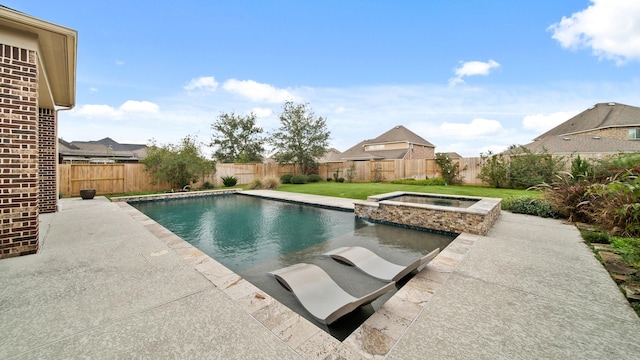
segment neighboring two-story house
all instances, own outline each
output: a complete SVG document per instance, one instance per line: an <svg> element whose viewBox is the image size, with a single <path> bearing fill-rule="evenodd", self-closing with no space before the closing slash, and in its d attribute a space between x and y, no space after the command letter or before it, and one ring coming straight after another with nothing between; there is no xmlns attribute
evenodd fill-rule
<svg viewBox="0 0 640 360"><path fill-rule="evenodd" d="M584 157L591 157L600 158L614 154L640 151L640 108L632 106L612 102L608 103L599 103L595 105L539 136L531 143L523 146L535 152L545 151L557 155L580 155Z"/></svg>
<svg viewBox="0 0 640 360"><path fill-rule="evenodd" d="M373 139L363 141L352 147L341 154L339 161L360 161L401 159L407 160L414 159L431 159L435 157L435 146L429 142L403 126L397 126Z"/></svg>

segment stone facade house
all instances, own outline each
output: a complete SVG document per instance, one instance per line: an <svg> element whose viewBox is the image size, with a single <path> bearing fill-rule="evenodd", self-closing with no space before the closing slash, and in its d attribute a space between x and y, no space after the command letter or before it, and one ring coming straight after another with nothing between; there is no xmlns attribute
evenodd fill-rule
<svg viewBox="0 0 640 360"><path fill-rule="evenodd" d="M612 102L608 103L598 103L541 135L532 142L523 146L538 153L544 149L553 154L566 156L579 155L583 157L600 158L614 154L640 151L640 108L632 106Z"/></svg>
<svg viewBox="0 0 640 360"><path fill-rule="evenodd" d="M75 91L77 31L44 21L0 5L0 211L0 259L9 257L37 253L39 246L39 214L55 212L57 208L58 191L57 176L57 123L58 111L71 109L75 104Z"/></svg>
<svg viewBox="0 0 640 360"><path fill-rule="evenodd" d="M396 126L374 139L366 140L361 142L342 153L339 161L352 161L381 160L402 159L406 160L417 159L431 159L435 157L435 146L429 142L403 126Z"/></svg>

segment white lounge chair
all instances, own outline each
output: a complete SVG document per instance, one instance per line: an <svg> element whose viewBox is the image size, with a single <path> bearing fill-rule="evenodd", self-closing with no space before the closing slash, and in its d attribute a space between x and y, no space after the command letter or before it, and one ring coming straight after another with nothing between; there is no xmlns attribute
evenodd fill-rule
<svg viewBox="0 0 640 360"><path fill-rule="evenodd" d="M284 286L293 293L298 300L310 314L319 321L325 324L331 324L341 317L352 312L359 307L370 303L379 297L395 288L395 283L390 283L371 293L359 298L352 296L339 286L326 272L316 265L303 263L299 263L285 268L270 272Z"/></svg>
<svg viewBox="0 0 640 360"><path fill-rule="evenodd" d="M397 265L382 258L370 250L362 247L352 246L354 247L342 247L328 252L324 254L342 262L349 264L358 268L369 275L384 281L398 281L406 276L413 271L418 269L430 261L438 255L440 249L438 248L421 258L406 266Z"/></svg>

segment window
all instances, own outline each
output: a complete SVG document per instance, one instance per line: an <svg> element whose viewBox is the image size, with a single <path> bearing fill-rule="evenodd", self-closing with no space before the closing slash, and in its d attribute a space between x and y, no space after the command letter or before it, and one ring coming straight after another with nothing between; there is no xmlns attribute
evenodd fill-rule
<svg viewBox="0 0 640 360"><path fill-rule="evenodd" d="M638 129L629 129L628 136L629 140L630 139L640 140L640 128L636 128Z"/></svg>

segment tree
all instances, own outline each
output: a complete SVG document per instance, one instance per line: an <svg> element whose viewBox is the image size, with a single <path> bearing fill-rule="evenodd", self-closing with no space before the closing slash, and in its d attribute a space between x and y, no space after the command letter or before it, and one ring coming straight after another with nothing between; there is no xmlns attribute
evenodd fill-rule
<svg viewBox="0 0 640 360"><path fill-rule="evenodd" d="M315 117L315 116L308 103L302 104L295 104L291 101L288 101L283 104L283 111L280 117L281 126L276 132L272 134L269 141L274 148L275 152L272 157L280 164L293 164L299 166L299 172L303 174L309 174L316 168L317 163L316 159L324 155L328 146L328 141L330 134L326 126L326 119L322 117Z"/></svg>
<svg viewBox="0 0 640 360"><path fill-rule="evenodd" d="M170 144L162 146L158 146L155 140L151 139L147 149L147 156L142 162L145 166L145 170L151 172L156 179L169 182L181 189L188 185L197 182L200 177L215 171L215 162L208 160L202 155L195 136L187 135L178 145Z"/></svg>
<svg viewBox="0 0 640 360"><path fill-rule="evenodd" d="M214 158L221 162L228 163L239 163L262 162L263 158L265 139L261 136L263 129L256 125L256 116L253 112L245 116L238 115L233 113L221 113L216 121L211 126L214 132L212 136L212 140L210 145L216 149L213 154Z"/></svg>

